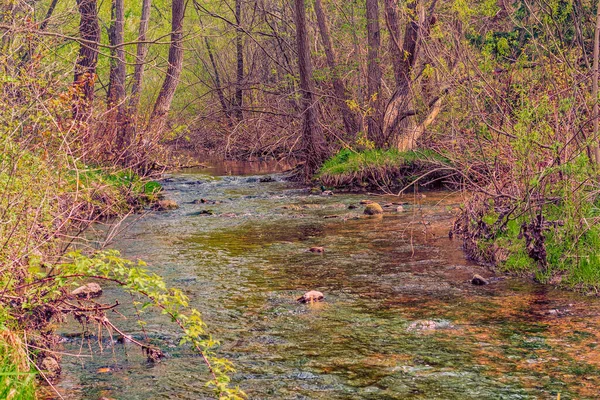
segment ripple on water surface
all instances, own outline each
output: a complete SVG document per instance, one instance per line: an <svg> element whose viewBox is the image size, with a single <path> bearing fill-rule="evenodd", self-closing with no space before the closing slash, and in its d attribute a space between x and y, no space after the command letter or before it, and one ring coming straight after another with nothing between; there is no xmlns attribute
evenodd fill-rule
<svg viewBox="0 0 600 400"><path fill-rule="evenodd" d="M598 398L600 355L598 341L600 306L599 301L510 279L500 279L485 287L474 287L467 282L475 272L489 277L491 273L464 260L459 241L448 240L447 231L452 221L451 211L462 199L450 193L428 193L426 198L408 195L401 198L344 194L317 196L283 181L280 176L216 176L200 172L170 176L164 183L166 195L181 204L179 210L150 214L138 221L115 242L126 257L144 259L172 285L182 288L203 313L212 333L224 343L219 352L234 362L238 372L232 377L253 399L555 399L560 392L562 399ZM128 344L113 344L109 338L66 339L64 352L87 354L101 344L104 352L91 358L63 358L64 376L58 386L67 399L187 399L210 398L210 391L203 386L207 376L200 358L186 349L177 349L178 331L158 315L148 315L147 335L167 350L168 358L155 365L146 365L142 353ZM406 202L403 212L388 206L382 218L363 218L359 200L367 198L381 202ZM141 336L132 307L121 307L124 317L112 316L119 326ZM326 302L306 306L294 302L303 292L314 288L326 294ZM105 300L127 298L115 288L106 288ZM312 246L324 246L324 254L306 251ZM212 170L217 175L227 172L221 167ZM77 326L69 325L66 331L77 332Z"/></svg>

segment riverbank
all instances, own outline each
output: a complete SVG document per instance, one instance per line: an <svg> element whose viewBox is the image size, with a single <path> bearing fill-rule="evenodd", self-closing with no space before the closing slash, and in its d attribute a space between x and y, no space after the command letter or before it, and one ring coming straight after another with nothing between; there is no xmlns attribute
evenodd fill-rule
<svg viewBox="0 0 600 400"><path fill-rule="evenodd" d="M70 279L56 285L43 285L43 281L61 281L61 265L67 250L87 247L82 234L92 224L120 218L144 207L157 200L160 187L156 182L142 179L131 171L117 168L91 167L76 161L66 154L56 154L52 157L28 148L8 137L2 136L0 140L5 151L0 159L0 202L2 211L0 263L3 267L0 276L0 285L3 289L0 298L0 369L3 374L0 389L0 398L33 399L38 376L51 382L59 372L60 352L56 352L57 337L53 334L55 321L63 319L64 302L73 288Z"/></svg>

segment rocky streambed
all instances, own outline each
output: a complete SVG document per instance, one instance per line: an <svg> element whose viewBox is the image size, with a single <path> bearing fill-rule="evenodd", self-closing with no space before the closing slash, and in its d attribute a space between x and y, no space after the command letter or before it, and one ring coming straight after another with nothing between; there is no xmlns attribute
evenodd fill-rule
<svg viewBox="0 0 600 400"><path fill-rule="evenodd" d="M114 241L125 257L146 260L151 269L164 276L170 284L182 288L203 315L214 336L223 342L219 352L237 365L233 379L254 399L556 399L595 399L600 391L600 300L564 292L513 278L495 277L492 272L466 261L458 242L447 238L454 210L463 200L456 194L442 192L406 195L402 197L312 192L283 181L279 175L237 166L233 177L224 165L217 168L173 175L164 180L165 194L180 207L152 212L137 220ZM161 315L145 314L148 324L140 327L132 306L121 306L112 321L138 338L147 335L168 354L161 363L148 364L138 348L92 331L85 337L76 335L79 328L75 323L63 328L63 351L80 357L63 356L63 376L57 386L66 399L189 399L210 398L211 391L204 386L207 372L197 354L177 346L179 334ZM104 287L103 300L130 300L115 288ZM298 298L312 289L323 293L324 301L297 302ZM363 215L369 201L382 205L382 214ZM486 285L472 285L475 273L490 282Z"/></svg>

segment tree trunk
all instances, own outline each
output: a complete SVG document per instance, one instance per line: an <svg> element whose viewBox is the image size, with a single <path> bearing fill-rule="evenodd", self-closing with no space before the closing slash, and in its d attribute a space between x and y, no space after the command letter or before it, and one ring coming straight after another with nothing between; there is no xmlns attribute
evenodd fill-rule
<svg viewBox="0 0 600 400"><path fill-rule="evenodd" d="M318 105L314 93L314 84L312 80L312 69L306 23L306 13L304 0L295 0L296 39L298 58L298 64L300 79L300 89L302 96L302 111L304 116L302 138L304 163L303 170L303 178L308 181L324 160L327 154L326 146L322 129L319 123Z"/></svg>
<svg viewBox="0 0 600 400"><path fill-rule="evenodd" d="M401 48L399 42L399 31L397 9L393 4L393 0L386 0L386 16L390 30L391 44L394 48L393 54L394 58L394 69L396 81L396 88L386 107L383 120L383 132L385 139L391 147L402 148L401 143L413 143L413 140L404 141L401 136L411 133L411 118L404 116L402 112L411 108L412 100L411 72L418 55L419 27L419 17L416 13L419 8L418 0L408 3L408 15L410 19L406 23L403 43Z"/></svg>
<svg viewBox="0 0 600 400"><path fill-rule="evenodd" d="M236 0L235 5L235 15L237 27L236 30L236 49L237 67L236 80L235 103L235 115L239 121L243 120L243 91L244 69L243 40L243 32L241 28L242 18L242 13L241 0Z"/></svg>
<svg viewBox="0 0 600 400"><path fill-rule="evenodd" d="M230 114L229 109L226 102L221 82L220 76L214 56L212 48L208 39L208 37L204 37L205 44L214 73L214 78L217 94L224 114L227 120L229 126L231 126L232 122L230 118Z"/></svg>
<svg viewBox="0 0 600 400"><path fill-rule="evenodd" d="M140 99L140 95L143 81L143 77L145 65L145 61L148 50L148 44L143 42L146 42L151 10L151 0L143 0L141 18L138 35L138 41L136 53L136 61L132 83L131 94L129 102L129 118L134 120L137 119L137 115Z"/></svg>
<svg viewBox="0 0 600 400"><path fill-rule="evenodd" d="M594 145L593 150L596 165L600 165L600 146L598 145L599 121L598 86L599 63L600 51L600 1L597 5L597 16L594 39L593 58L592 92L593 106L593 141Z"/></svg>
<svg viewBox="0 0 600 400"><path fill-rule="evenodd" d="M396 0L384 0L386 21L390 37L390 52L392 56L394 73L396 85L399 86L403 79L403 68L404 54L402 53L402 49L400 45L400 25L397 2Z"/></svg>
<svg viewBox="0 0 600 400"><path fill-rule="evenodd" d="M379 6L377 0L366 0L367 38L368 49L367 60L367 92L369 107L372 109L367 118L368 137L379 146L383 146L383 137L381 129L381 76L382 76L379 57L380 43Z"/></svg>
<svg viewBox="0 0 600 400"><path fill-rule="evenodd" d="M113 109L109 116L109 125L113 134L116 135L116 148L119 149L126 147L129 142L126 137L125 126L126 107L125 102L126 93L125 88L126 68L125 53L123 45L124 39L124 0L113 0L112 7L113 18L110 29L110 42L113 47L113 57L110 61L109 90L108 93L108 105L109 109Z"/></svg>
<svg viewBox="0 0 600 400"><path fill-rule="evenodd" d="M167 73L151 114L147 130L152 131L156 134L160 134L164 128L168 114L180 77L183 65L183 56L184 52L183 45L183 22L185 14L185 0L172 0L172 27L170 48L169 49Z"/></svg>
<svg viewBox="0 0 600 400"><path fill-rule="evenodd" d="M410 150L416 147L417 141L424 131L435 119L441 110L441 104L446 90L443 90L441 95L431 103L430 108L422 123L415 125L414 121L413 100L413 90L411 78L411 74L419 56L419 45L423 36L428 34L434 11L436 0L432 2L429 8L429 15L425 16L425 10L418 0L408 3L410 20L406 22L404 38L401 49L398 41L397 10L393 0L386 0L386 15L392 40L392 46L396 47L394 52L395 64L396 88L386 107L383 120L383 130L384 136L389 145L403 151Z"/></svg>
<svg viewBox="0 0 600 400"><path fill-rule="evenodd" d="M97 5L96 0L77 0L80 17L79 33L82 40L74 71L74 86L80 91L81 96L75 99L73 109L73 116L75 120L82 121L88 119L91 111L91 107L94 97L94 86L96 78L96 70L100 37L100 29L98 19Z"/></svg>
<svg viewBox="0 0 600 400"><path fill-rule="evenodd" d="M355 137L358 130L358 125L354 113L349 107L347 103L348 97L345 86L338 74L336 56L331 41L327 19L322 6L321 0L315 0L315 11L320 34L323 44L329 69L333 75L332 83L338 106L342 115L344 125L346 132L351 138Z"/></svg>

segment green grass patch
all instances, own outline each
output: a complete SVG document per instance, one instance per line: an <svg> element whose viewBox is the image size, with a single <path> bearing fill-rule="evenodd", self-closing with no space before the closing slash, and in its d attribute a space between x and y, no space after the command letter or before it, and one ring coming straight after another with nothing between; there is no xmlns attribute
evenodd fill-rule
<svg viewBox="0 0 600 400"><path fill-rule="evenodd" d="M33 372L27 359L24 346L21 340L12 332L5 328L0 328L0 398L10 400L32 400L36 398L36 374Z"/></svg>
<svg viewBox="0 0 600 400"><path fill-rule="evenodd" d="M402 152L395 149L373 149L361 151L356 151L346 148L325 161L315 177L319 179L325 184L335 186L379 184L400 183L414 177L418 165L450 165L450 160L431 150L418 150Z"/></svg>

